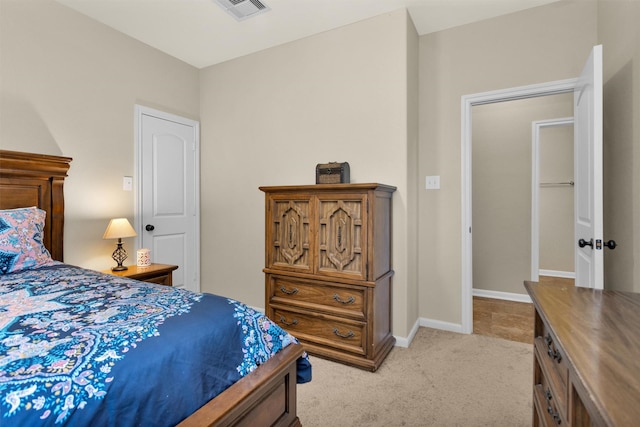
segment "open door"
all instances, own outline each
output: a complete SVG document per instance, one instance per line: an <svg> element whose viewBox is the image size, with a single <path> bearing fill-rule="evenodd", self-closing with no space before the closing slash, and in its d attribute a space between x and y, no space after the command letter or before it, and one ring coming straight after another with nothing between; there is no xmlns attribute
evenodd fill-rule
<svg viewBox="0 0 640 427"><path fill-rule="evenodd" d="M602 45L594 46L580 77L574 92L574 127L575 225L576 253L575 258L576 286L603 289L604 284L603 265L603 174L602 170L603 158L602 154L603 130L603 84Z"/></svg>

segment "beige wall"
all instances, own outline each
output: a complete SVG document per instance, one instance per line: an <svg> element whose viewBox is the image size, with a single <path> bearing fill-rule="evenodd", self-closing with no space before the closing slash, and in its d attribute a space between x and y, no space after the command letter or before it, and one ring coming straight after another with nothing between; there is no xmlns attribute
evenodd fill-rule
<svg viewBox="0 0 640 427"><path fill-rule="evenodd" d="M134 214L134 193L122 191L122 177L134 175L134 105L138 103L197 119L199 108L199 91L198 70L50 0L0 0L0 145L4 149L68 156L74 158L65 187L66 202L65 262L102 270L113 265L110 255L115 247L114 242L101 240L109 218L123 216L132 219ZM127 239L124 248L134 255L133 239Z"/></svg>
<svg viewBox="0 0 640 427"><path fill-rule="evenodd" d="M477 289L522 294L524 291L522 281L531 278L532 189L532 122L573 116L573 94L565 94L476 106L472 108L473 130L472 134L473 230L473 288ZM539 188L540 202L539 206L540 232L547 230L546 213L565 201L561 198L549 204L548 196L560 191L571 204L571 209L562 223L553 222L562 233L562 237L573 247L573 193L565 188ZM565 168L562 180L567 181L573 179L572 139L569 139L570 168ZM551 179L551 164L541 161L540 174L541 181ZM547 259L549 248L557 245L546 245L542 232L540 238L540 260ZM545 154L554 147L549 145L554 142L547 140L541 153L540 160L550 160Z"/></svg>
<svg viewBox="0 0 640 427"><path fill-rule="evenodd" d="M421 191L419 198L419 262L420 316L459 325L461 321L461 134L461 97L469 94L570 78L578 76L592 46L597 43L596 5L592 2L561 2L424 36L420 40L420 176L441 175L441 191Z"/></svg>
<svg viewBox="0 0 640 427"><path fill-rule="evenodd" d="M258 190L258 186L306 184L315 183L315 164L330 161L349 161L352 182L380 182L398 187L393 198L393 265L395 272L393 287L394 334L405 335L407 330L407 308L416 295L409 295L408 279L410 275L408 238L414 213L408 214L410 193L407 161L416 146L416 128L417 99L408 99L407 90L417 86L417 70L408 69L418 62L410 56L417 55L417 36L407 37L412 32L406 11L401 10L326 32L204 69L201 73L202 163L201 187L202 239L202 289L240 299L258 307L264 307L264 194Z"/></svg>
<svg viewBox="0 0 640 427"><path fill-rule="evenodd" d="M604 240L613 239L621 246L613 251L605 250L605 288L618 290L640 292L640 28L640 1L599 1L598 14L599 41L603 44L604 77Z"/></svg>

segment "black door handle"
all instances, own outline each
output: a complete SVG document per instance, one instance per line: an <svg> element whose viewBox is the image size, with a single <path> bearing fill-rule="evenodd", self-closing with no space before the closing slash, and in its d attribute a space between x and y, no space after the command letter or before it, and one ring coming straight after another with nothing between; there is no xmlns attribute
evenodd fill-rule
<svg viewBox="0 0 640 427"><path fill-rule="evenodd" d="M607 247L612 250L616 248L617 247L617 243L613 240L609 240L609 241L603 243L603 245Z"/></svg>
<svg viewBox="0 0 640 427"><path fill-rule="evenodd" d="M593 239L589 239L591 240L588 242L587 241L583 239L579 239L578 244L580 248L584 248L586 246L590 246L593 250Z"/></svg>
<svg viewBox="0 0 640 427"><path fill-rule="evenodd" d="M146 231L152 231L156 228L151 224L147 224L145 227Z"/></svg>

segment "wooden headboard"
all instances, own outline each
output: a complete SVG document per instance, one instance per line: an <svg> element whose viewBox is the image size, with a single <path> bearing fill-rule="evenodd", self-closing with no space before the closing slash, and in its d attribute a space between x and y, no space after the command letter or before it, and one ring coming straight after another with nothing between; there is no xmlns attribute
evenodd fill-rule
<svg viewBox="0 0 640 427"><path fill-rule="evenodd" d="M64 201L63 184L72 159L67 157L56 156L0 150L0 209L10 209L35 206L47 212L44 235L44 243L54 260L63 261L64 211Z"/></svg>

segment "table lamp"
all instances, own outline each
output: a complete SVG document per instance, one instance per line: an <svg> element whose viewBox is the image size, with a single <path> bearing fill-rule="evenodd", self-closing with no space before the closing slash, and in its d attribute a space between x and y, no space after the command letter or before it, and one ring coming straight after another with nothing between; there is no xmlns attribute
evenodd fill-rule
<svg viewBox="0 0 640 427"><path fill-rule="evenodd" d="M122 238L133 237L137 235L134 229L126 218L118 218L114 219L111 219L103 236L103 239L118 239L117 246L111 257L117 262L117 266L112 268L112 271L123 271L129 269L121 263L127 258L127 254L122 245Z"/></svg>

